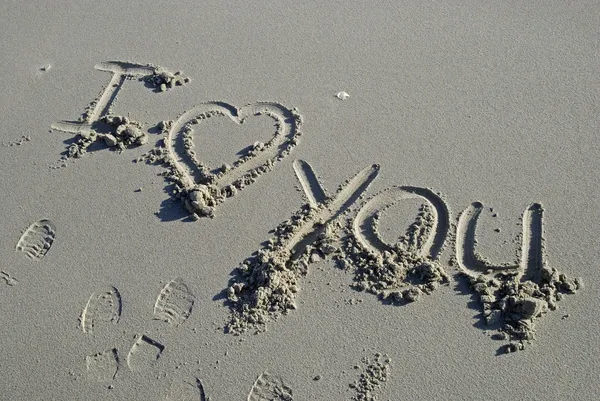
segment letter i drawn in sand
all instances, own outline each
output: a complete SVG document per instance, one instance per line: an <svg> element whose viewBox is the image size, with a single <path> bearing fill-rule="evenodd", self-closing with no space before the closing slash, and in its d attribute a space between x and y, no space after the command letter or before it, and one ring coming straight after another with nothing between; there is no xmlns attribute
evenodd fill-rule
<svg viewBox="0 0 600 401"><path fill-rule="evenodd" d="M309 164L298 160L294 167L300 183L306 194L308 202L288 220L275 229L275 236L267 242L267 246L257 252L256 256L249 258L237 268L238 277L234 278L227 291L227 298L231 301L232 317L226 328L229 333L240 334L250 329L263 330L269 320L296 308L295 299L300 279L308 273L308 268L314 248L326 255L337 249L330 243L337 238L336 222L339 217L349 210L350 206L358 200L378 175L380 168L377 164L366 167L343 185L333 197L326 196Z"/></svg>
<svg viewBox="0 0 600 401"><path fill-rule="evenodd" d="M68 147L67 155L63 157L62 167L67 165L63 162L68 158L81 157L93 143L103 140L105 144L118 150L122 150L131 145L141 145L147 142L148 136L142 129L142 124L123 116L117 116L111 115L111 110L115 103L118 95L126 81L137 78L146 82L146 86L153 87L167 87L180 86L188 82L189 78L180 77L179 73L173 74L163 68L149 64L138 64L129 62L107 61L96 65L94 69L112 73L111 79L96 100L92 102L78 121L61 121L50 125L53 130L74 134L77 140Z"/></svg>
<svg viewBox="0 0 600 401"><path fill-rule="evenodd" d="M547 264L543 222L544 209L540 203L534 203L528 206L523 213L522 224L521 244L517 251L521 260L511 263L493 264L476 252L476 228L483 206L480 202L474 202L462 212L458 220L456 246L456 259L462 274L466 276L481 301L484 321L492 328L497 328L496 334L492 335L492 339L514 341L499 349L499 353L509 352L524 349L525 345L535 338L535 328L534 321L550 310L556 310L558 301L566 294L571 294L583 286L580 278L573 280Z"/></svg>
<svg viewBox="0 0 600 401"><path fill-rule="evenodd" d="M154 68L148 65L119 62L106 62L95 65L95 69L112 73L112 77L108 84L104 88L98 99L93 101L79 121L63 121L51 124L52 129L69 133L77 134L88 138L94 129L94 125L97 124L102 116L109 115L111 108L126 80L133 77L144 77L153 74Z"/></svg>

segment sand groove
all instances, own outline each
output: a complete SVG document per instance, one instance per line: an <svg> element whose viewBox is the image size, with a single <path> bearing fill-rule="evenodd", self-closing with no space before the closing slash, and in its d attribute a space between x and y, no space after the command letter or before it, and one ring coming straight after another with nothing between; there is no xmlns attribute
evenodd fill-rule
<svg viewBox="0 0 600 401"><path fill-rule="evenodd" d="M45 256L53 244L56 236L56 228L53 222L46 219L42 219L31 224L24 232L18 241L15 250L23 252L30 258L38 260Z"/></svg>
<svg viewBox="0 0 600 401"><path fill-rule="evenodd" d="M272 169L274 164L288 154L296 144L300 135L299 129L302 119L295 109L291 110L280 104L272 102L258 102L238 108L221 101L213 101L200 104L182 114L176 121L163 124L166 131L164 163L170 168L170 177L178 186L179 196L193 216L212 216L215 207L229 197L233 196L240 190L253 183L262 174ZM266 143L256 142L247 154L240 157L231 166L225 165L216 173L196 157L194 149L193 126L208 118L219 116L226 116L234 123L241 124L249 117L266 115L274 120L275 132L272 138Z"/></svg>
<svg viewBox="0 0 600 401"><path fill-rule="evenodd" d="M566 294L574 293L582 286L581 279L572 280L556 269L548 266L544 244L543 209L542 204L534 203L528 206L523 213L521 243L517 251L521 261L502 264L492 264L475 251L477 222L483 208L481 202L475 202L465 209L459 218L457 230L456 249L456 258L462 273L467 276L471 285L479 297L483 311L483 320L490 326L498 328L492 339L513 341L500 349L504 352L511 352L524 349L525 344L535 339L535 320L549 311L557 308L556 303Z"/></svg>
<svg viewBox="0 0 600 401"><path fill-rule="evenodd" d="M339 260L346 267L353 267L355 274L355 288L373 293L390 302L402 304L415 301L423 294L428 294L435 290L439 285L449 283L449 278L444 268L437 260L443 249L449 228L449 210L441 197L429 189L410 186L394 186L385 189L371 198L361 206L352 223L351 236L344 250L344 257ZM378 224L383 212L400 201L409 198L424 200L416 220L396 244L385 243L378 231Z"/></svg>
<svg viewBox="0 0 600 401"><path fill-rule="evenodd" d="M309 163L303 160L295 160L293 163L293 167L297 178L309 203L312 207L316 207L320 204L325 202L328 198L323 187L321 185L317 176Z"/></svg>
<svg viewBox="0 0 600 401"><path fill-rule="evenodd" d="M312 218L306 220L298 227L294 234L287 242L283 248L283 252L291 252L295 255L303 253L303 241L311 232L315 232L315 226L317 223L320 227L325 226L344 212L363 194L378 175L380 170L380 165L374 164L365 168L358 173L350 180L332 197L330 201L323 203L320 209Z"/></svg>
<svg viewBox="0 0 600 401"><path fill-rule="evenodd" d="M235 334L240 334L251 328L261 330L270 318L296 308L295 298L298 291L299 280L308 273L308 266L313 259L313 251L323 255L330 255L337 249L333 242L337 239L338 217L345 213L356 200L360 198L379 173L380 166L375 164L363 169L343 185L336 194L315 208L307 204L294 214L291 219L279 225L275 230L275 237L269 241L266 247L258 251L256 257L252 257L243 262L237 270L242 274L227 289L228 299L233 302L231 320L227 326L228 331Z"/></svg>
<svg viewBox="0 0 600 401"><path fill-rule="evenodd" d="M90 106L81 121L63 121L51 124L51 128L55 130L60 131L87 136L93 131L93 124L98 121L103 116L110 114L110 110L125 82L128 78L149 76L153 74L157 67L146 65L127 62L113 61L109 61L96 64L95 69L112 73L111 81L103 88L101 93L98 97Z"/></svg>
<svg viewBox="0 0 600 401"><path fill-rule="evenodd" d="M456 255L459 267L465 274L475 277L481 274L491 274L503 271L517 273L522 281L536 278L539 279L540 272L545 263L543 229L543 207L537 203L532 204L524 211L522 219L522 227L521 246L517 249L517 253L520 257L520 262L515 261L501 264L493 264L476 252L476 231L478 220L483 209L483 205L479 202L474 202L461 213L457 224Z"/></svg>
<svg viewBox="0 0 600 401"><path fill-rule="evenodd" d="M430 211L433 227L428 227L427 232L422 232L416 239L419 243L414 245L419 245L416 249L418 256L435 260L443 249L446 237L450 226L448 209L445 203L439 196L429 189L410 186L394 186L384 190L367 201L359 210L353 222L353 232L361 246L373 254L383 254L383 252L392 252L397 244L388 244L381 239L376 229L374 221L379 213L404 199L417 198L425 200L430 207L426 210Z"/></svg>

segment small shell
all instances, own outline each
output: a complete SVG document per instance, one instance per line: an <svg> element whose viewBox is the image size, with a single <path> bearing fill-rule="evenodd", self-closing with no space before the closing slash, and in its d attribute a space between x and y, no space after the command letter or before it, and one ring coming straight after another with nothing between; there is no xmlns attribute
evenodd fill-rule
<svg viewBox="0 0 600 401"><path fill-rule="evenodd" d="M347 92L341 91L336 94L336 97L341 100L345 100L350 96Z"/></svg>

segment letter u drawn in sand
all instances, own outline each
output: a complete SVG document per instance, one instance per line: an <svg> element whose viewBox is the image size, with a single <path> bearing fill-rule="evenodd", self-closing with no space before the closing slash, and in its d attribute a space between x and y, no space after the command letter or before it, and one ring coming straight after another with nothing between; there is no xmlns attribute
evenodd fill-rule
<svg viewBox="0 0 600 401"><path fill-rule="evenodd" d="M483 318L489 326L497 327L497 333L492 335L493 339L515 341L502 348L503 353L523 349L526 344L535 338L535 329L534 320L540 317L548 311L556 309L556 304L564 294L574 293L582 284L580 279L573 280L548 265L546 254L543 221L544 210L541 204L533 203L525 209L522 219L521 245L517 251L521 261L497 264L491 263L476 251L476 231L478 219L484 207L480 202L474 202L460 214L457 228L456 257L461 272L468 278L471 285L478 295L483 309Z"/></svg>

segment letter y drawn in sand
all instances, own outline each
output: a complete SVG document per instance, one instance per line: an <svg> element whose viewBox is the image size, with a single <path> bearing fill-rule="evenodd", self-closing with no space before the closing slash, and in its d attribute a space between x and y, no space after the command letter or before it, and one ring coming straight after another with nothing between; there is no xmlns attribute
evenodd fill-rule
<svg viewBox="0 0 600 401"><path fill-rule="evenodd" d="M336 222L362 195L379 174L380 166L375 164L364 168L351 179L332 197L325 197L325 192L320 186L312 169L306 162L297 162L294 167L302 187L306 190L309 203L305 205L288 220L275 229L275 237L268 241L268 245L257 252L256 256L248 259L238 267L239 278L234 279L227 291L228 300L232 302L232 317L226 328L230 333L240 334L252 328L262 330L271 317L276 317L296 308L295 298L299 288L300 278L307 274L315 246L321 243L322 253L326 255L335 249L329 242L329 236L336 237L332 233Z"/></svg>

